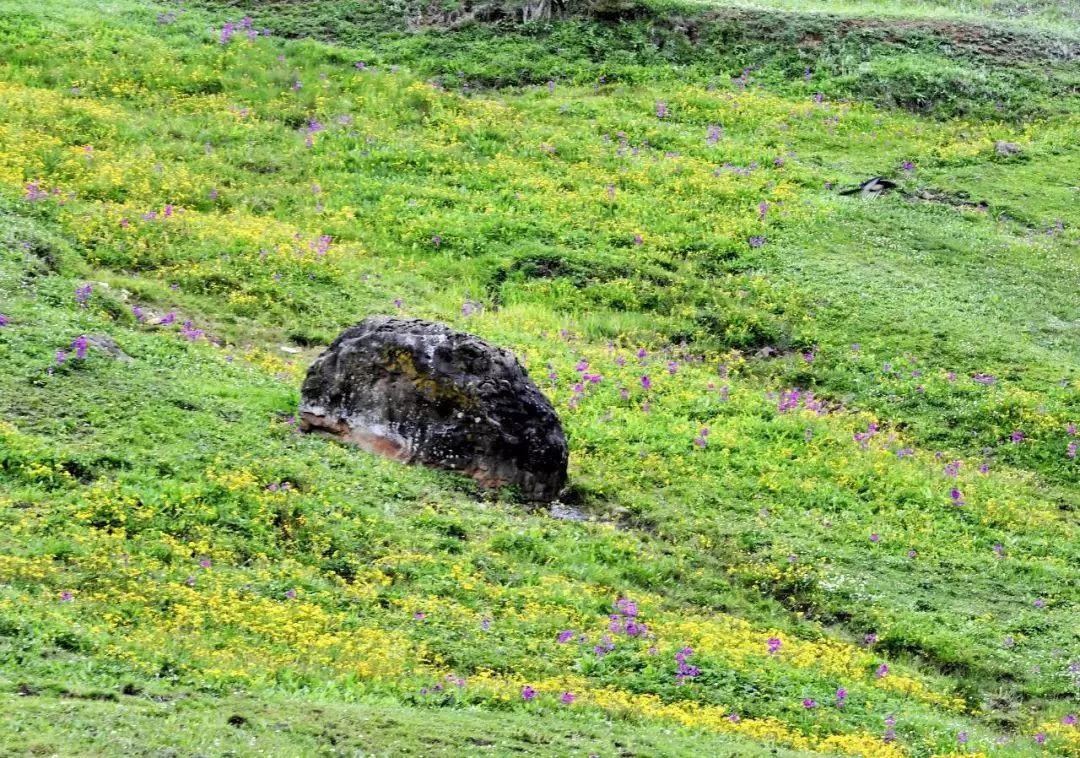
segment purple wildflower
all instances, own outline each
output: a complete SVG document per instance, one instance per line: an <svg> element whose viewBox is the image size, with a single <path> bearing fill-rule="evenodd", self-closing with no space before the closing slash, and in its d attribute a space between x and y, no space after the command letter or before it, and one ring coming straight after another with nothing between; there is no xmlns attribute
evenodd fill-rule
<svg viewBox="0 0 1080 758"><path fill-rule="evenodd" d="M692 679L700 674L700 668L690 665L686 662L694 653L693 649L687 646L683 648L675 654L675 659L678 665L676 680L678 684L682 684L688 679Z"/></svg>
<svg viewBox="0 0 1080 758"><path fill-rule="evenodd" d="M593 652L598 657L603 657L608 653L614 650L615 646L609 635L604 635L600 640L598 644L594 646Z"/></svg>
<svg viewBox="0 0 1080 758"><path fill-rule="evenodd" d="M758 248L762 246L766 243L766 238L763 236L751 236L748 241L751 248Z"/></svg>
<svg viewBox="0 0 1080 758"><path fill-rule="evenodd" d="M437 248L441 246L443 240L440 234L436 234L432 236L432 240L433 245Z"/></svg>
<svg viewBox="0 0 1080 758"><path fill-rule="evenodd" d="M522 688L521 695L522 699L527 702L534 700L536 698L537 694L536 690L530 686L527 685Z"/></svg>
<svg viewBox="0 0 1080 758"><path fill-rule="evenodd" d="M87 303L92 296L93 288L92 284L88 283L85 283L76 288L75 293L75 297L76 301L80 306L85 308Z"/></svg>
<svg viewBox="0 0 1080 758"><path fill-rule="evenodd" d="M560 698L560 702L566 705L570 705L576 700L576 696L570 692L564 692Z"/></svg>
<svg viewBox="0 0 1080 758"><path fill-rule="evenodd" d="M568 642L574 636L574 632L570 630L565 630L560 632L557 639L560 644L564 644Z"/></svg>
<svg viewBox="0 0 1080 758"><path fill-rule="evenodd" d="M693 441L695 445L704 450L707 446L707 438L708 430L707 428L703 428L697 437L695 437Z"/></svg>
<svg viewBox="0 0 1080 758"><path fill-rule="evenodd" d="M907 172L911 172L915 170L915 165L911 160L906 160L901 163L900 167L903 171Z"/></svg>
<svg viewBox="0 0 1080 758"><path fill-rule="evenodd" d="M766 645L768 650L769 654L776 654L780 649L782 645L782 641L776 637L770 637L767 641Z"/></svg>
<svg viewBox="0 0 1080 758"><path fill-rule="evenodd" d="M813 709L817 707L817 702L812 698L805 698L802 702L803 707L809 710Z"/></svg>
<svg viewBox="0 0 1080 758"><path fill-rule="evenodd" d="M642 375L640 379L641 385L644 391L649 391L652 386L651 378L647 375Z"/></svg>
<svg viewBox="0 0 1080 758"><path fill-rule="evenodd" d="M5 327L8 323L8 319L4 314L0 314L0 327Z"/></svg>
<svg viewBox="0 0 1080 758"><path fill-rule="evenodd" d="M1045 602L1042 598L1038 598L1033 602L1033 606L1037 609L1041 609L1045 608Z"/></svg>
<svg viewBox="0 0 1080 758"><path fill-rule="evenodd" d="M879 678L883 678L888 675L889 671L889 667L886 663L882 663L876 668L875 675Z"/></svg>
<svg viewBox="0 0 1080 758"><path fill-rule="evenodd" d="M669 114L668 108L666 102L659 100L657 100L655 104L655 113L657 118L661 119L666 118Z"/></svg>
<svg viewBox="0 0 1080 758"><path fill-rule="evenodd" d="M286 591L285 596L286 598L291 600L296 598L297 594L296 589L290 589Z"/></svg>
<svg viewBox="0 0 1080 758"><path fill-rule="evenodd" d="M848 691L843 687L839 687L836 692L836 700L838 708L843 708L845 704L846 700L848 696Z"/></svg>
<svg viewBox="0 0 1080 758"><path fill-rule="evenodd" d="M44 199L48 197L48 192L41 189L39 185L35 182L31 182L25 186L26 198L29 202L36 202Z"/></svg>
<svg viewBox="0 0 1080 758"><path fill-rule="evenodd" d="M1021 442L1024 438L1024 433L1018 430L1015 430L1011 433L1010 438L1013 443L1017 443Z"/></svg>
<svg viewBox="0 0 1080 758"><path fill-rule="evenodd" d="M62 365L67 359L67 353L63 350L57 350L55 357L55 360L58 365Z"/></svg>
<svg viewBox="0 0 1080 758"><path fill-rule="evenodd" d="M191 319L189 319L183 323L181 331L185 338L192 342L196 341L202 337L204 333L203 331L195 328Z"/></svg>
<svg viewBox="0 0 1080 758"><path fill-rule="evenodd" d="M76 353L76 358L79 360L84 360L87 353L88 341L84 334L74 340L71 347Z"/></svg>

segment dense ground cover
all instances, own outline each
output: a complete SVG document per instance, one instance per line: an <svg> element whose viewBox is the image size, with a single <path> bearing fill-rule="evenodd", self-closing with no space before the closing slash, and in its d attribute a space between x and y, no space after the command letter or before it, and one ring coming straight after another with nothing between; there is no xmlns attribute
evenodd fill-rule
<svg viewBox="0 0 1080 758"><path fill-rule="evenodd" d="M490 47L459 45L484 30L375 37L363 48L257 34L233 9L62 2L7 2L0 24L0 520L0 688L15 727L0 736L5 751L115 752L506 751L745 755L781 751L876 755L1080 753L1075 717L1080 665L1078 542L1080 383L1078 123L1068 96L1045 89L1044 120L985 120L981 107L924 115L844 98L824 57L787 74L700 77L643 53L611 80L591 64L548 84L492 90L440 77L425 46L437 38L478 70L491 68ZM443 473L407 468L295 432L293 414L305 364L343 327L370 313L397 311L451 322L514 349L559 408L571 440L573 489L564 507L536 510ZM835 188L880 173L897 177L904 191L872 202L836 195ZM578 35L603 28L578 20L535 36ZM914 50L912 66L940 71L938 52ZM80 338L108 335L129 361ZM1078 76L1066 59L1047 82Z"/></svg>

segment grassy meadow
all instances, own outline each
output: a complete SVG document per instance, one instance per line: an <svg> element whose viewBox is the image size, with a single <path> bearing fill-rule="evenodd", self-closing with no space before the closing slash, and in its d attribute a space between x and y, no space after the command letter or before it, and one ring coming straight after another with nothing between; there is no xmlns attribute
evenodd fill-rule
<svg viewBox="0 0 1080 758"><path fill-rule="evenodd" d="M644 755L1080 756L1080 66L1070 3L871 3L657 5L619 21L572 18L534 27L417 25L427 9L339 1L157 4L132 0L0 0L0 694L0 755ZM559 411L569 439L571 487L563 503L540 508L446 472L407 467L297 431L295 414L305 368L342 329L380 312L440 320L512 349ZM836 192L879 174L901 187L876 201Z"/></svg>

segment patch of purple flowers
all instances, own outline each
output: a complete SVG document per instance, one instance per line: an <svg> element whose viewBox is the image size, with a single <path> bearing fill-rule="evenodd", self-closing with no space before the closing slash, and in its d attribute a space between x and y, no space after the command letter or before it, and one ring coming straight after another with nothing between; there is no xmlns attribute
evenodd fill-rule
<svg viewBox="0 0 1080 758"><path fill-rule="evenodd" d="M694 653L693 649L687 646L678 651L675 655L675 660L677 664L676 682L683 685L687 680L691 680L700 674L700 670L697 666L690 665L687 661Z"/></svg>

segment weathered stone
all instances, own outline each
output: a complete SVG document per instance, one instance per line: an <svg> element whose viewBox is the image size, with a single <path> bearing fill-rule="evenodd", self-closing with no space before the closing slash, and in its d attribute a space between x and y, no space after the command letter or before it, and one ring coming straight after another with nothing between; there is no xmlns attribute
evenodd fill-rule
<svg viewBox="0 0 1080 758"><path fill-rule="evenodd" d="M310 368L302 388L301 430L324 432L396 460L454 470L473 477L484 486L516 485L528 499L548 501L557 498L566 482L568 450L561 424L551 405L511 353L472 336L429 321L374 316L343 332Z"/></svg>
<svg viewBox="0 0 1080 758"><path fill-rule="evenodd" d="M1011 156L1020 154L1022 150L1021 146L1016 143L1005 141L997 141L995 144L995 150L998 155L1005 156Z"/></svg>
<svg viewBox="0 0 1080 758"><path fill-rule="evenodd" d="M122 350L113 338L106 335L86 335L86 342L88 347L101 351L113 358L122 362L132 362L133 358Z"/></svg>

